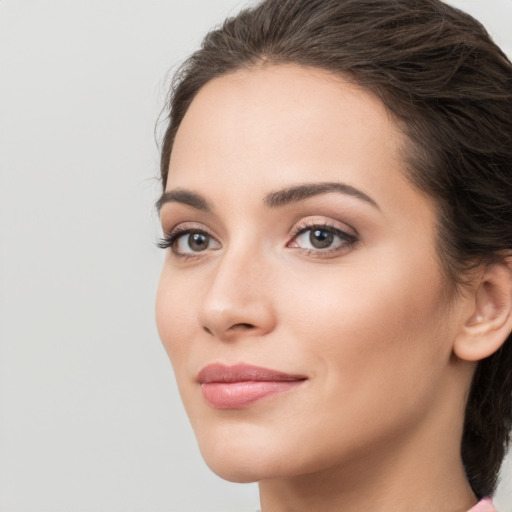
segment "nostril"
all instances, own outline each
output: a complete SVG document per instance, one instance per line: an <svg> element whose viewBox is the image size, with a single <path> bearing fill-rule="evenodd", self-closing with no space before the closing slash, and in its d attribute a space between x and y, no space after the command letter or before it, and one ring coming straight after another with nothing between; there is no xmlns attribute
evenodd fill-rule
<svg viewBox="0 0 512 512"><path fill-rule="evenodd" d="M232 329L241 329L239 330L253 329L255 326L253 324L247 323L239 323L232 326Z"/></svg>
<svg viewBox="0 0 512 512"><path fill-rule="evenodd" d="M234 334L248 331L256 329L256 325L249 323L237 323L233 324L226 329L220 329L218 332L214 327L213 329L203 325L202 329L208 334L212 336L220 336L220 337L233 335Z"/></svg>

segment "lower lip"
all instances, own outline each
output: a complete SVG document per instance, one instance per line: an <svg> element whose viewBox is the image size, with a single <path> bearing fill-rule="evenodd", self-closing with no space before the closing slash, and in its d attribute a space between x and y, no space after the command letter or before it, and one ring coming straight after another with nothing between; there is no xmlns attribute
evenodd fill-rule
<svg viewBox="0 0 512 512"><path fill-rule="evenodd" d="M204 383L201 386L202 393L208 403L215 408L220 409L238 409L247 407L258 401L278 393L283 392L295 387L303 382L302 380L294 380L292 381L250 381L232 382L226 383L222 382Z"/></svg>

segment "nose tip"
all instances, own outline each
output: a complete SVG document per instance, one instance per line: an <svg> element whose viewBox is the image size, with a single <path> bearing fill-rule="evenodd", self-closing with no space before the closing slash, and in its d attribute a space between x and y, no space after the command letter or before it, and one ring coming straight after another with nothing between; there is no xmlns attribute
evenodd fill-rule
<svg viewBox="0 0 512 512"><path fill-rule="evenodd" d="M272 294L265 291L272 289L266 282L265 276L261 269L261 260L258 264L257 269L254 260L245 260L239 258L235 261L223 261L214 274L200 306L199 323L204 332L213 337L225 340L232 340L236 338L250 336L263 336L274 328L276 320L272 300Z"/></svg>
<svg viewBox="0 0 512 512"><path fill-rule="evenodd" d="M222 313L216 313L212 310L203 310L200 321L204 332L213 337L225 340L231 340L238 337L249 336L261 336L269 332L272 328L274 323L271 316L260 308L245 308L242 304L229 310L224 309ZM251 317L249 321L239 321L241 317Z"/></svg>

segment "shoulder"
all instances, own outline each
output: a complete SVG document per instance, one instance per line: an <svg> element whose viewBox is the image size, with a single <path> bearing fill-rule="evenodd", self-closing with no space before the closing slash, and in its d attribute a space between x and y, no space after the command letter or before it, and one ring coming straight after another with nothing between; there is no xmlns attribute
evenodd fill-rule
<svg viewBox="0 0 512 512"><path fill-rule="evenodd" d="M493 506L491 498L485 498L480 501L475 506L471 508L468 512L497 512L494 506Z"/></svg>

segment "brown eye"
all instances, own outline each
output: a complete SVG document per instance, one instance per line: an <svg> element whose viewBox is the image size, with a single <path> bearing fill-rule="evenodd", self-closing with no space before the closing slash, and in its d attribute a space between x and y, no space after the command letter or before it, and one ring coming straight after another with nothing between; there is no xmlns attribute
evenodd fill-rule
<svg viewBox="0 0 512 512"><path fill-rule="evenodd" d="M193 251L202 251L207 249L209 244L210 238L208 235L201 233L192 233L187 235L188 241L187 241L189 248Z"/></svg>
<svg viewBox="0 0 512 512"><path fill-rule="evenodd" d="M334 234L320 229L310 230L309 240L312 247L319 249L327 248L331 246L334 240Z"/></svg>
<svg viewBox="0 0 512 512"><path fill-rule="evenodd" d="M356 244L358 240L356 236L349 233L336 227L328 225L312 225L301 229L288 246L294 248L306 251L309 256L328 257L344 254Z"/></svg>
<svg viewBox="0 0 512 512"><path fill-rule="evenodd" d="M171 235L165 246L170 247L177 256L187 255L191 255L195 253L199 253L211 250L219 249L221 246L218 241L206 232L197 230L191 230Z"/></svg>

